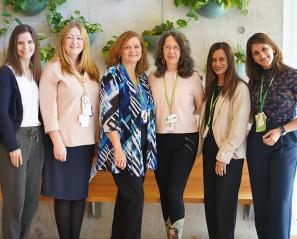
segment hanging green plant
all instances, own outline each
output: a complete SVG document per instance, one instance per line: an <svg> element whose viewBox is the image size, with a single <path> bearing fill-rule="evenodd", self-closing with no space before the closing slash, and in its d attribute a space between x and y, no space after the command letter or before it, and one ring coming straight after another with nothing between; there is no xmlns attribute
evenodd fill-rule
<svg viewBox="0 0 297 239"><path fill-rule="evenodd" d="M234 51L235 60L236 64L241 64L246 62L246 55L245 51L241 45L239 44L235 44L235 53Z"/></svg>
<svg viewBox="0 0 297 239"><path fill-rule="evenodd" d="M248 13L248 9L247 9L249 1L250 0L174 0L174 3L176 7L183 6L190 8L193 11L197 11L205 7L210 3L215 3L217 6L222 7L227 10L228 9L231 7L239 9L244 15L247 15Z"/></svg>
<svg viewBox="0 0 297 239"><path fill-rule="evenodd" d="M111 47L115 42L117 40L117 36L112 36L112 39L108 40L106 44L102 49L102 54L104 59L107 59L109 52L109 51Z"/></svg>
<svg viewBox="0 0 297 239"><path fill-rule="evenodd" d="M16 12L29 16L33 16L40 13L41 12L45 9L47 2L47 0L2 0L4 6L6 6L10 5L13 11Z"/></svg>
<svg viewBox="0 0 297 239"><path fill-rule="evenodd" d="M74 21L81 23L89 34L94 33L98 33L102 32L102 27L100 23L90 23L86 20L84 16L81 15L79 10L74 11L74 15L71 15L69 18L65 19L63 17L57 10L57 6L62 4L67 1L65 0L56 0L58 1L52 0L48 0L47 9L48 9L47 20L48 24L50 28L53 33L59 33L69 22Z"/></svg>
<svg viewBox="0 0 297 239"><path fill-rule="evenodd" d="M162 33L166 31L183 29L187 27L189 22L192 20L197 21L199 20L197 15L194 12L190 11L186 14L187 19L177 19L175 23L171 21L168 20L150 29L144 30L142 33L142 37L143 35L145 45L151 53L154 49L155 49Z"/></svg>

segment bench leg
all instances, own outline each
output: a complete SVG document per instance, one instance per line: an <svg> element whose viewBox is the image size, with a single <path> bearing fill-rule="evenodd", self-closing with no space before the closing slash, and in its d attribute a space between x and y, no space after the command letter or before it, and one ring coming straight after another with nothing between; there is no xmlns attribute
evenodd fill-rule
<svg viewBox="0 0 297 239"><path fill-rule="evenodd" d="M88 205L88 217L91 218L101 218L102 214L102 203L98 202L89 202Z"/></svg>

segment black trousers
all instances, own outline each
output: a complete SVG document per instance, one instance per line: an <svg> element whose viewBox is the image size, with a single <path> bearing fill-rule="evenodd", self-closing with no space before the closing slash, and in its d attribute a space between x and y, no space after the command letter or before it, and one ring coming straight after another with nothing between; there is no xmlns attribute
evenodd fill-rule
<svg viewBox="0 0 297 239"><path fill-rule="evenodd" d="M216 175L215 171L216 157L218 150L212 131L210 133L204 140L203 153L204 192L205 206L205 211L208 231L210 239L234 239L234 234L236 219L238 196L241 181L243 164L244 163L243 159L232 159L227 166L227 173L223 176Z"/></svg>
<svg viewBox="0 0 297 239"><path fill-rule="evenodd" d="M272 146L268 146L263 143L262 138L263 133L255 133L255 127L254 124L248 136L247 153L248 166L254 203L256 228L259 239L290 239L291 216L293 187L297 161L297 132L292 132L280 137L276 144ZM275 126L268 127L269 128L274 128L278 126Z"/></svg>
<svg viewBox="0 0 297 239"><path fill-rule="evenodd" d="M116 185L118 189L117 196L114 209L114 215L112 227L112 239L141 239L141 234L142 218L144 199L144 191L143 189L144 177L131 176L127 170L123 170L120 174L112 174Z"/></svg>
<svg viewBox="0 0 297 239"><path fill-rule="evenodd" d="M184 218L185 214L183 198L184 190L190 173L196 157L198 141L198 133L190 133L186 134L157 134L157 152L158 162L157 169L155 172L156 180L159 188L160 194L163 217L165 221L169 218L172 224L178 220Z"/></svg>

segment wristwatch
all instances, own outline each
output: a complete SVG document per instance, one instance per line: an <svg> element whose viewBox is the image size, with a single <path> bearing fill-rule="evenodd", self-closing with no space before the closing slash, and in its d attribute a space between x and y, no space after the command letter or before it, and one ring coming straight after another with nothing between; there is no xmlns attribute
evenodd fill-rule
<svg viewBox="0 0 297 239"><path fill-rule="evenodd" d="M283 126L279 126L281 136L284 136L287 132Z"/></svg>

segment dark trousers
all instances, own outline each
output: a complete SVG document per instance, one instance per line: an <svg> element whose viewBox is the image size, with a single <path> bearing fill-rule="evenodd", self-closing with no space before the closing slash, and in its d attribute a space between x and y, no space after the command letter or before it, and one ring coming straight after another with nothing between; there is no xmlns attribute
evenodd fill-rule
<svg viewBox="0 0 297 239"><path fill-rule="evenodd" d="M236 219L238 196L241 180L243 163L244 163L243 159L232 159L227 166L227 173L223 176L216 175L215 171L216 157L218 150L212 131L205 139L203 149L203 169L205 209L206 218L208 231L210 239L234 239L234 234Z"/></svg>
<svg viewBox="0 0 297 239"><path fill-rule="evenodd" d="M118 174L112 174L116 185L118 189L117 196L114 209L114 215L112 227L112 239L141 239L141 234L142 218L144 199L144 191L143 189L144 177L131 176L127 169Z"/></svg>
<svg viewBox="0 0 297 239"><path fill-rule="evenodd" d="M178 220L184 218L185 214L183 195L185 187L196 157L198 140L198 133L190 133L188 134L157 134L157 154L158 162L157 169L155 172L156 180L159 188L160 194L163 217L166 222L168 218L172 224Z"/></svg>
<svg viewBox="0 0 297 239"><path fill-rule="evenodd" d="M255 132L255 127L253 126L248 136L247 153L248 164L255 211L255 221L257 232L259 239L290 239L291 216L293 185L296 170L297 158L297 132L292 132L280 137L276 144L272 146L265 145L262 140L262 134Z"/></svg>
<svg viewBox="0 0 297 239"><path fill-rule="evenodd" d="M3 239L24 239L29 238L30 228L33 217L38 207L39 200L41 176L44 159L44 150L43 131L42 127L21 127L18 131L16 136L21 150L23 160L23 164L18 168L13 166L8 153L3 145L0 145L0 178L3 197L2 224Z"/></svg>

